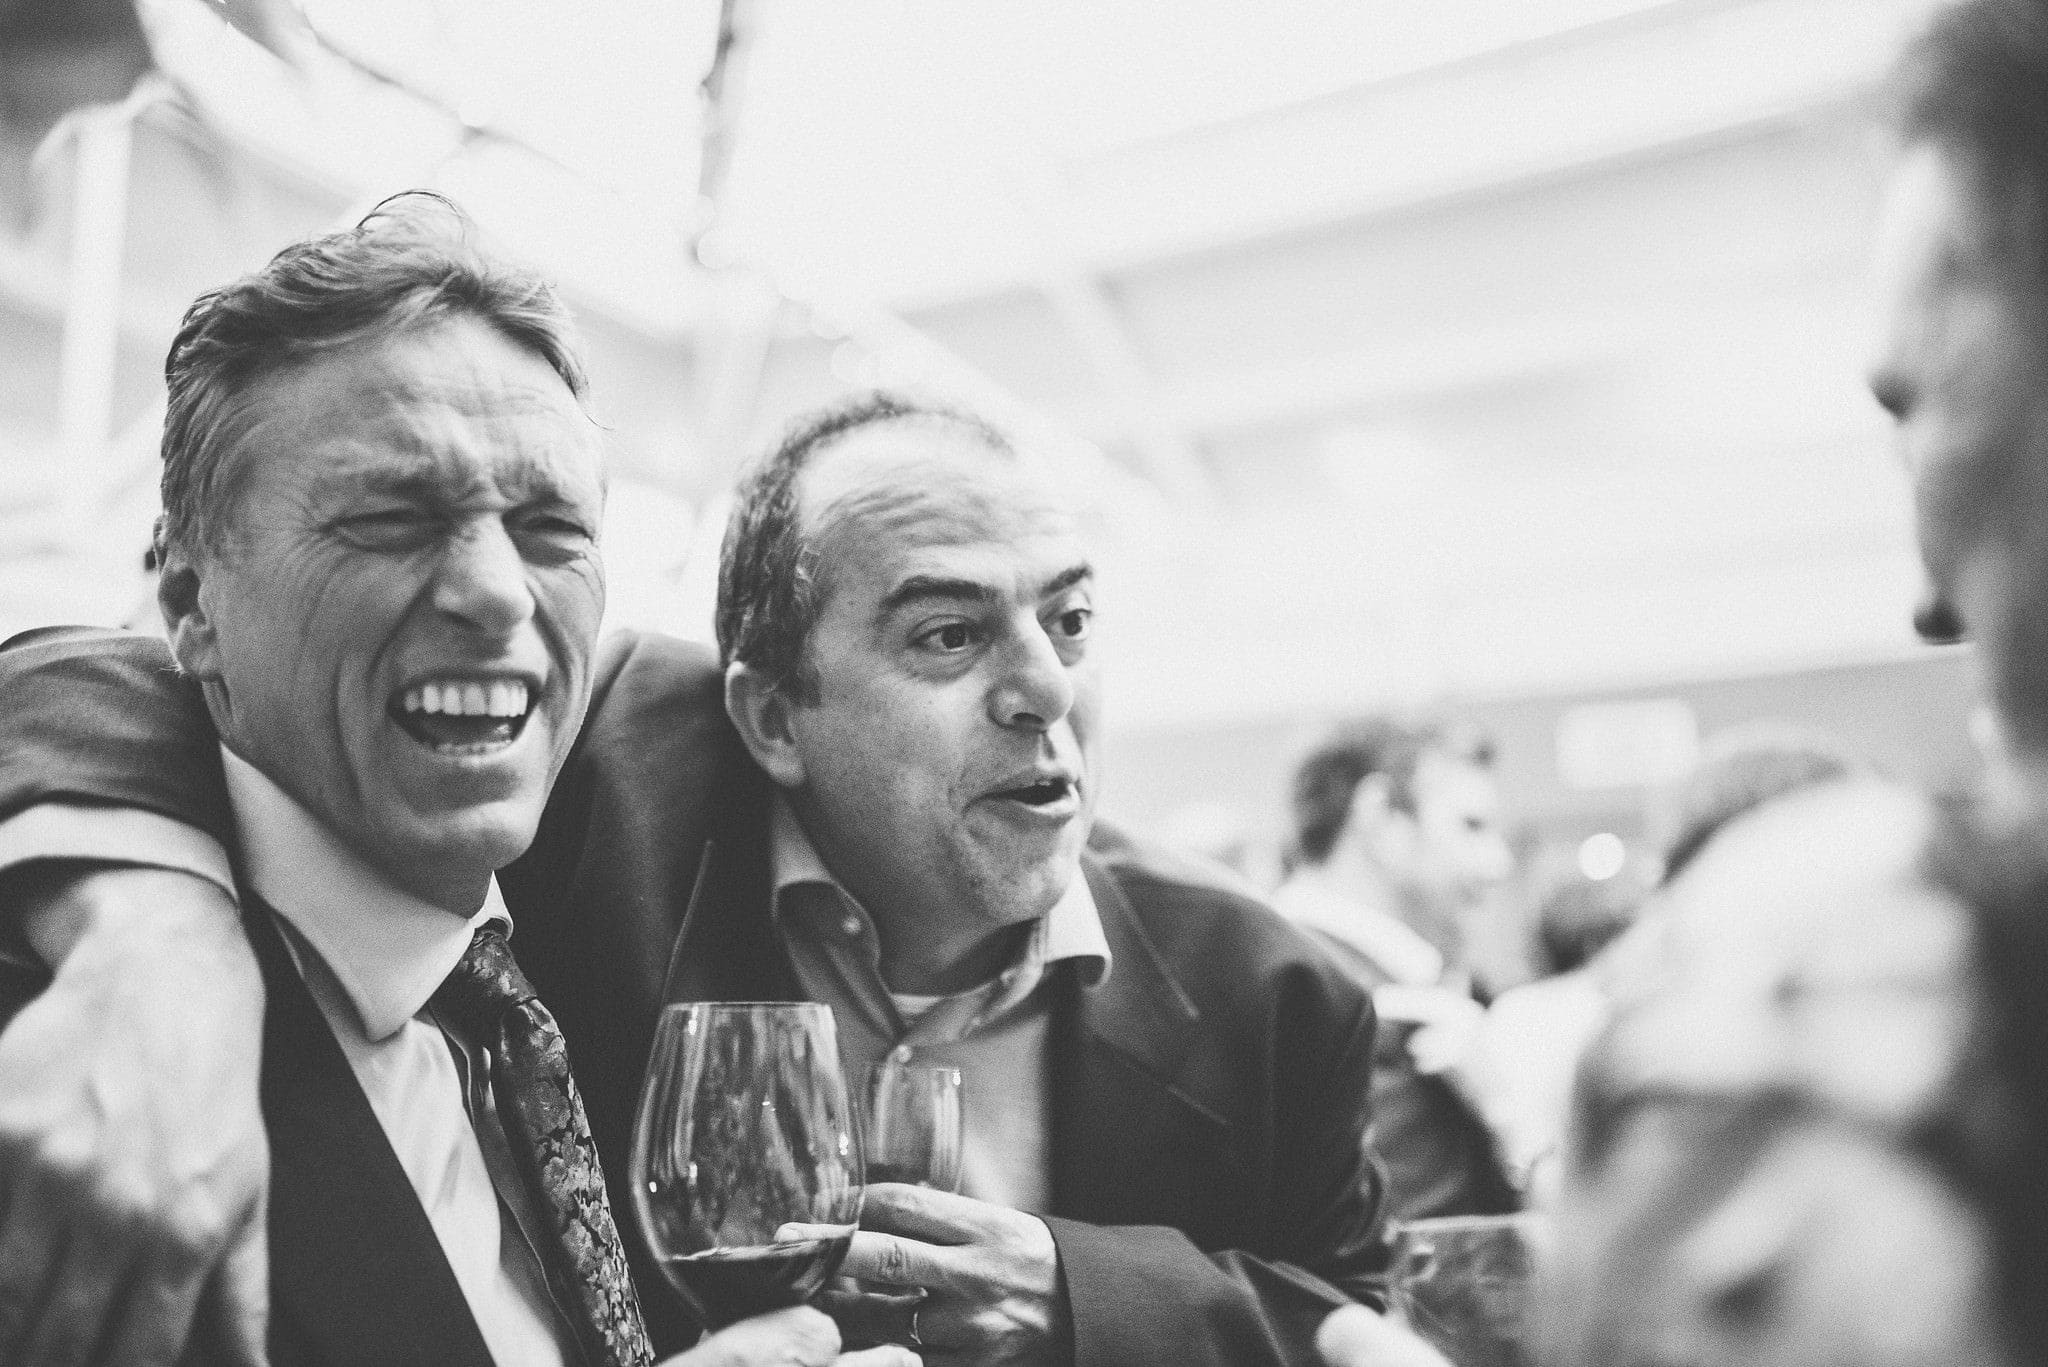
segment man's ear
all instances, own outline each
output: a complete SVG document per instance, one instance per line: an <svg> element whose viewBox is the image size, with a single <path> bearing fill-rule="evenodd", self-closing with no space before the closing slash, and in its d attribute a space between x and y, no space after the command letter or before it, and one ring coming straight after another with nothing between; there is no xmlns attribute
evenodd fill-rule
<svg viewBox="0 0 2048 1367"><path fill-rule="evenodd" d="M774 782L787 790L801 787L807 775L790 720L795 704L760 671L743 662L735 661L726 668L724 697L727 714L755 761L766 771Z"/></svg>
<svg viewBox="0 0 2048 1367"><path fill-rule="evenodd" d="M182 671L204 682L216 682L222 673L216 631L202 600L202 570L183 552L166 549L160 542L157 598L166 629L169 646Z"/></svg>

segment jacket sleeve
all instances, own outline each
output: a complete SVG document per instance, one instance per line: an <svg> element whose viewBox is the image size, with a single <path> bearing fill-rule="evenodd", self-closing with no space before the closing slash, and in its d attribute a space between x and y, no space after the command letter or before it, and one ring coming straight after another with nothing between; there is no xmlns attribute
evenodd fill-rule
<svg viewBox="0 0 2048 1367"><path fill-rule="evenodd" d="M62 627L25 632L0 645L0 820L47 802L142 808L189 824L226 843L233 829L215 731L198 684L177 672L165 643L143 635L90 628Z"/></svg>
<svg viewBox="0 0 2048 1367"><path fill-rule="evenodd" d="M33 808L39 816L67 806L92 822L92 808L140 810L190 827L225 844L233 830L215 733L198 685L177 673L168 650L160 640L125 632L65 627L25 632L0 645L0 818L18 837L26 831ZM31 959L4 887L0 885L0 956L20 964Z"/></svg>

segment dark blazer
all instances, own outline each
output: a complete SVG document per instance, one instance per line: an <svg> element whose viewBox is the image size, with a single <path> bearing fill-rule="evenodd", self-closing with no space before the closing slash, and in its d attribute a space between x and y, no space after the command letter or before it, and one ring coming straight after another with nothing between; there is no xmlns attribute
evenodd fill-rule
<svg viewBox="0 0 2048 1367"><path fill-rule="evenodd" d="M272 1154L268 1219L271 1296L270 1367L336 1367L340 1364L418 1367L491 1367L491 1357L424 1210L324 1017L290 959L268 908L244 893L245 921L264 976L266 997L260 1097Z"/></svg>
<svg viewBox="0 0 2048 1367"><path fill-rule="evenodd" d="M1313 1362L1313 1329L1346 1296L1378 1301L1384 1268L1378 1172L1363 1149L1374 1024L1368 997L1316 948L1254 899L1105 829L1082 858L1115 962L1100 988L1061 980L1055 1035L1052 1228L1073 1310L1076 1361L1086 1367ZM501 876L522 965L561 1024L620 1210L634 1107L659 1008L671 1000L794 998L797 984L767 914L769 785L725 720L717 662L702 648L658 637L619 635L601 648L592 713L556 786L534 846ZM35 632L0 649L0 817L48 798L140 805L230 836L223 782L195 689L169 672L161 644L107 632ZM691 1328L636 1240L629 1240L656 1345L674 1352Z"/></svg>
<svg viewBox="0 0 2048 1367"><path fill-rule="evenodd" d="M1508 1178L1489 1127L1447 1080L1417 1071L1407 1045L1417 1026L1382 1020L1375 1049L1371 1097L1373 1150L1384 1167L1387 1180L1386 1206L1389 1220L1409 1220L1445 1216L1512 1213L1520 1208L1520 1196ZM1309 931L1368 993L1393 981L1380 966L1352 946L1316 930Z"/></svg>

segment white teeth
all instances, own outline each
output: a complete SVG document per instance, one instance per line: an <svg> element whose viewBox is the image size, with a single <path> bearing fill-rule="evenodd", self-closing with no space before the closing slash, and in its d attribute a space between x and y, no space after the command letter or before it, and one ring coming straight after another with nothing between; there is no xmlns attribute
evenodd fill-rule
<svg viewBox="0 0 2048 1367"><path fill-rule="evenodd" d="M497 680L492 682L452 681L417 685L406 690L400 704L405 711L440 715L514 718L522 715L528 710L529 694L527 684L518 680Z"/></svg>
<svg viewBox="0 0 2048 1367"><path fill-rule="evenodd" d="M488 714L495 717L517 717L527 710L527 690L523 682L511 681L500 681L492 684L489 689Z"/></svg>

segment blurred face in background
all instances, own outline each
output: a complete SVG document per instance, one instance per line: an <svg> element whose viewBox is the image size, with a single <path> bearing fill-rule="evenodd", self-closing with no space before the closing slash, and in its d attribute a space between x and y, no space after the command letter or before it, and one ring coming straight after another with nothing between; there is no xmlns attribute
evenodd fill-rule
<svg viewBox="0 0 2048 1367"><path fill-rule="evenodd" d="M1916 866L1928 822L1919 799L1878 785L1844 786L1783 799L1729 826L1673 884L1651 927L1661 937L1651 958L1620 990L1616 1021L1583 1066L1571 1170L1560 1205L1548 1358L1563 1367L1906 1367L1928 1363L1996 1367L2008 1361L1997 1337L1987 1223L1915 1138L1941 1105L1971 1025L1966 911L1924 882Z"/></svg>
<svg viewBox="0 0 2048 1367"><path fill-rule="evenodd" d="M1489 769L1442 752L1430 752L1419 760L1412 784L1412 811L1389 806L1378 822L1374 840L1377 859L1410 900L1448 918L1474 910L1508 879L1514 862L1502 827L1502 806L1498 785Z"/></svg>
<svg viewBox="0 0 2048 1367"><path fill-rule="evenodd" d="M2037 251L2017 241L1968 160L1925 140L1906 149L1889 183L1875 264L1882 330L1872 374L1872 392L1894 417L1900 450L1912 480L1920 548L1933 594L1957 615L1981 648L2007 732L2017 746L2048 757L2048 302Z"/></svg>

